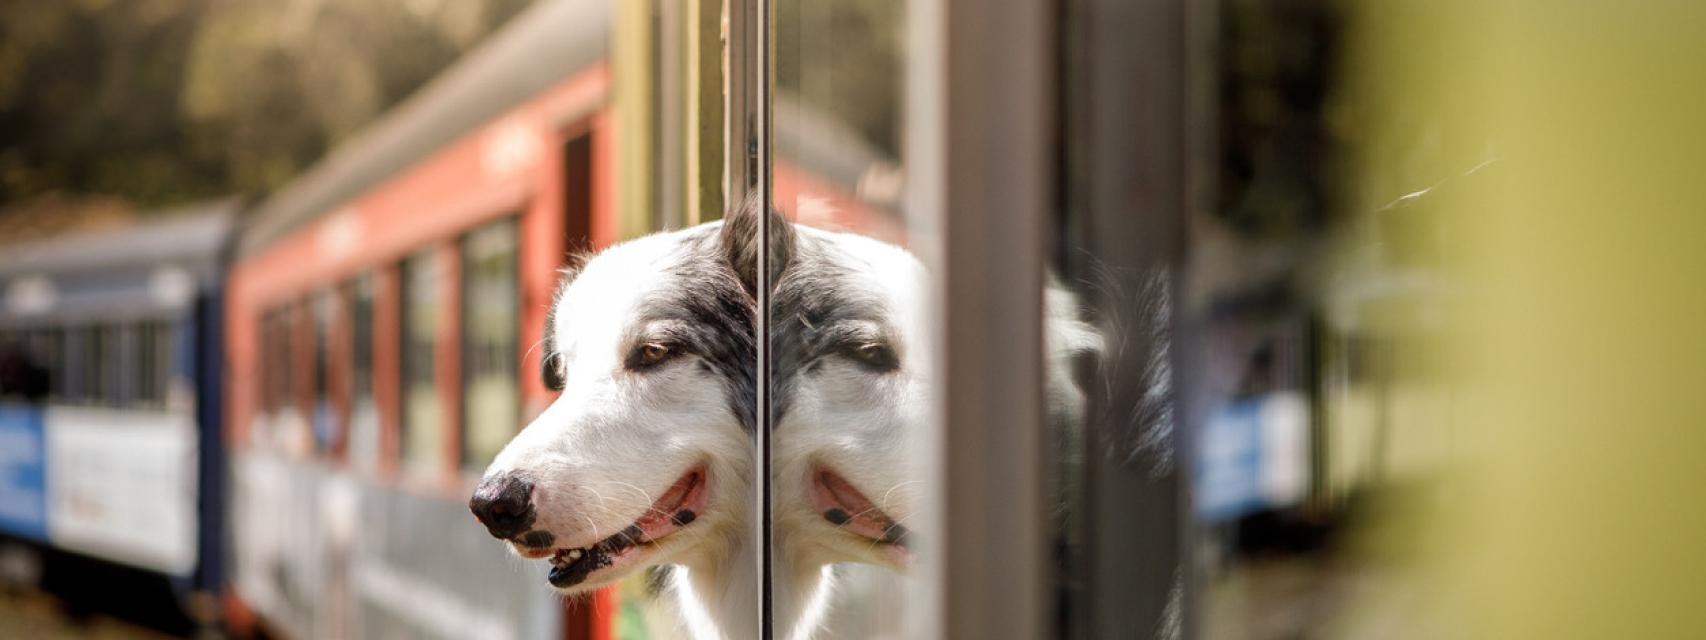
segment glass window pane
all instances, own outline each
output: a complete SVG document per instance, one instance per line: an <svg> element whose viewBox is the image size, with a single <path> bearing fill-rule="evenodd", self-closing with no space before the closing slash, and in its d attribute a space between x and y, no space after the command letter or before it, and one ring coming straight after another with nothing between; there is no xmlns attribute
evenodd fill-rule
<svg viewBox="0 0 1706 640"><path fill-rule="evenodd" d="M380 442L379 414L373 388L374 322L375 287L373 274L364 274L346 286L345 297L349 305L350 339L350 422L347 455L351 465L360 470L371 472L377 470Z"/></svg>
<svg viewBox="0 0 1706 640"><path fill-rule="evenodd" d="M93 345L93 332L90 326L84 325L67 328L67 401L72 404L87 404L92 396L92 382L97 362L89 355Z"/></svg>
<svg viewBox="0 0 1706 640"><path fill-rule="evenodd" d="M333 291L325 291L313 296L311 306L312 369L311 374L312 383L311 420L315 451L326 454L342 444L344 425L333 390L337 373L334 369L334 329L341 305Z"/></svg>
<svg viewBox="0 0 1706 640"><path fill-rule="evenodd" d="M427 476L435 476L444 470L443 405L438 389L438 344L443 284L438 252L429 250L407 258L402 264L402 410L401 455L403 466L411 472Z"/></svg>
<svg viewBox="0 0 1706 640"><path fill-rule="evenodd" d="M483 469L518 429L520 392L518 382L518 290L516 225L514 219L505 219L469 233L462 241L462 316L463 427L462 464L468 468Z"/></svg>
<svg viewBox="0 0 1706 640"><path fill-rule="evenodd" d="M901 0L780 0L773 4L775 72L772 107L772 200L789 225L772 225L770 234L795 237L792 254L776 255L770 313L772 518L776 543L772 557L775 588L804 594L827 588L828 612L817 630L821 637L900 637L915 610L901 571L917 561L910 540L926 489L909 457L927 430L930 346L915 313L928 303L917 297L927 277L920 262L907 252L916 238L900 205L905 165L902 149L907 3ZM774 614L781 629L797 620L802 612L781 602ZM836 573L832 590L822 578L826 569Z"/></svg>
<svg viewBox="0 0 1706 640"><path fill-rule="evenodd" d="M123 365L125 360L121 345L120 327L116 325L104 324L93 329L94 337L91 356L96 361L93 398L96 405L113 406L120 403L121 392L120 388L124 371Z"/></svg>
<svg viewBox="0 0 1706 640"><path fill-rule="evenodd" d="M132 404L141 407L150 407L159 405L158 390L161 385L162 374L158 340L160 332L158 323L153 321L142 321L133 326L135 359L135 393Z"/></svg>
<svg viewBox="0 0 1706 640"><path fill-rule="evenodd" d="M42 355L49 368L49 399L55 402L64 402L68 394L68 378L69 370L65 342L67 331L61 327L53 327L43 331L44 342Z"/></svg>

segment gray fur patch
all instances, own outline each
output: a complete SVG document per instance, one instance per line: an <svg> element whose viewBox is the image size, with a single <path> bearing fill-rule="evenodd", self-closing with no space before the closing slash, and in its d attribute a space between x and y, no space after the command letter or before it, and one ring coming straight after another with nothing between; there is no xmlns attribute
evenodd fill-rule
<svg viewBox="0 0 1706 640"><path fill-rule="evenodd" d="M894 331L881 311L883 302L859 282L857 272L847 266L854 260L829 242L810 236L796 236L790 267L781 274L772 299L771 332L770 338L775 387L771 402L775 418L779 422L788 410L801 378L816 371L821 361L855 345L870 342L892 343Z"/></svg>

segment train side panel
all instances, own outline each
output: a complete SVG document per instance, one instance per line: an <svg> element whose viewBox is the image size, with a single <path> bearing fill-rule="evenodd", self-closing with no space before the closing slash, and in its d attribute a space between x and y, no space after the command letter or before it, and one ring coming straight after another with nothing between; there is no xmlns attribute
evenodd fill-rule
<svg viewBox="0 0 1706 640"><path fill-rule="evenodd" d="M545 407L553 395L538 382L538 351L532 347L567 254L613 232L608 196L597 193L611 167L596 151L608 147L612 133L602 109L609 78L601 64L575 74L276 241L241 258L232 270L227 310L231 381L227 451L230 468L233 609L288 637L467 637L511 639L580 637L590 627L586 608L570 609L546 587L545 565L516 559L472 522L465 503L482 465L463 450L479 445L465 433L465 405L492 399L468 396L474 367L512 366L514 417L501 422L511 434ZM485 350L473 352L468 301L483 299L464 286L477 253L495 229L513 270L513 293L514 353L496 360ZM352 432L359 413L346 390L322 389L316 379L347 387L354 376L353 351L370 358L366 381L375 433L358 437ZM425 413L437 416L431 442L405 448L406 422ZM366 313L358 320L346 289L358 279L372 286ZM430 354L422 355L408 324L431 322ZM337 299L322 335L314 302L329 294ZM407 304L411 296L427 296L433 304L428 318ZM427 406L410 405L410 384L427 389ZM425 468L409 457L423 446L435 450ZM356 329L370 330L364 350L351 348ZM287 394L267 390L267 379L282 375ZM424 381L409 371L411 361L434 372ZM340 425L327 443L320 426L328 421ZM274 338L291 345L268 351Z"/></svg>

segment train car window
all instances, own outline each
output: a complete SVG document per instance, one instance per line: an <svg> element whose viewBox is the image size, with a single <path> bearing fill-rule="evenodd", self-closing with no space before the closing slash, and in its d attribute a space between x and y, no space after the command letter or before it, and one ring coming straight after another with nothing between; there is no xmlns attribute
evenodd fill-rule
<svg viewBox="0 0 1706 640"><path fill-rule="evenodd" d="M42 402L48 395L51 363L44 348L45 331L27 330L0 332L0 400L28 402Z"/></svg>
<svg viewBox="0 0 1706 640"><path fill-rule="evenodd" d="M73 369L71 377L72 395L71 400L73 404L92 404L97 396L97 380L99 376L99 360L93 353L97 345L96 328L92 325L79 325L70 330L71 339L68 346L69 356L68 360Z"/></svg>
<svg viewBox="0 0 1706 640"><path fill-rule="evenodd" d="M335 378L338 372L333 362L334 329L341 307L334 291L327 290L316 294L311 299L312 379L311 422L314 447L317 453L327 456L342 444L345 421L334 398Z"/></svg>
<svg viewBox="0 0 1706 640"><path fill-rule="evenodd" d="M424 477L433 477L442 471L445 451L443 435L445 423L438 383L439 332L443 285L438 253L430 248L405 259L402 265L401 308L402 357L401 362L401 418L400 447L402 464L406 470Z"/></svg>
<svg viewBox="0 0 1706 640"><path fill-rule="evenodd" d="M135 370L136 386L134 404L139 407L158 408L164 405L170 360L169 342L170 338L167 325L160 321L149 320L136 323L133 328L136 359Z"/></svg>
<svg viewBox="0 0 1706 640"><path fill-rule="evenodd" d="M122 367L123 359L119 337L119 326L104 324L92 328L92 342L89 354L93 361L93 390L91 399L93 404L111 406L118 404L120 399L120 387L124 371Z"/></svg>
<svg viewBox="0 0 1706 640"><path fill-rule="evenodd" d="M41 368L41 373L46 377L42 381L46 400L53 402L62 401L65 389L65 368L63 346L64 329L57 327L48 327L33 332L31 349L35 360Z"/></svg>
<svg viewBox="0 0 1706 640"><path fill-rule="evenodd" d="M256 424L262 442L269 446L293 449L301 445L296 437L301 413L296 400L299 387L296 371L298 356L296 349L292 304L282 304L263 315L264 338L263 349L263 366L269 391L264 405L265 415Z"/></svg>
<svg viewBox="0 0 1706 640"><path fill-rule="evenodd" d="M570 243L583 242L589 235L593 209L593 181L592 134L583 133L568 139L562 146L564 195L562 211L565 237Z"/></svg>
<svg viewBox="0 0 1706 640"><path fill-rule="evenodd" d="M83 354L87 347L87 333L83 327L72 326L64 329L62 392L60 396L62 401L68 404L79 404L85 396L85 378L87 369Z"/></svg>
<svg viewBox="0 0 1706 640"><path fill-rule="evenodd" d="M159 372L155 370L158 354L152 349L155 330L149 321L140 321L129 325L132 372L128 375L134 380L128 405L137 408L153 407L153 390L160 383Z"/></svg>
<svg viewBox="0 0 1706 640"><path fill-rule="evenodd" d="M349 305L350 339L349 363L350 367L349 386L350 401L347 458L354 468L370 472L377 470L380 447L380 421L373 385L375 287L373 274L367 273L359 276L346 286L344 295Z"/></svg>
<svg viewBox="0 0 1706 640"><path fill-rule="evenodd" d="M114 393L110 404L117 407L131 407L139 404L139 391L141 382L138 377L139 371L140 354L139 325L135 322L120 322L112 327L114 345L117 357L112 366Z"/></svg>
<svg viewBox="0 0 1706 640"><path fill-rule="evenodd" d="M47 368L48 376L48 399L53 402L63 402L66 395L67 370L64 344L65 330L61 327L51 327L40 332L40 353Z"/></svg>
<svg viewBox="0 0 1706 640"><path fill-rule="evenodd" d="M259 366L260 403L261 415L255 422L254 436L262 436L265 429L259 428L274 412L278 408L283 391L281 387L282 382L279 368L281 364L278 340L277 312L271 309L260 313L258 330L260 351ZM264 441L263 437L256 437L255 441Z"/></svg>
<svg viewBox="0 0 1706 640"><path fill-rule="evenodd" d="M475 230L462 238L461 355L463 401L461 463L469 469L482 470L515 433L520 420L518 287L517 254L517 226L514 218L506 218Z"/></svg>
<svg viewBox="0 0 1706 640"><path fill-rule="evenodd" d="M22 385L22 375L27 357L21 332L0 331L0 400L15 398Z"/></svg>

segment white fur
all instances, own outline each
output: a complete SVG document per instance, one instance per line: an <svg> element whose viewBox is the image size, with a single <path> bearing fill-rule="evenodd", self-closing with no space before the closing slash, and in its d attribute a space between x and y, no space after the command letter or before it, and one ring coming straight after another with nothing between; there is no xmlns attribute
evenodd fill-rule
<svg viewBox="0 0 1706 640"><path fill-rule="evenodd" d="M624 369L623 362L635 335L643 335L647 327L635 326L639 303L670 288L670 268L682 259L682 240L691 230L650 236L615 246L593 257L555 300L553 336L564 374L564 392L498 454L486 474L523 471L535 479L533 501L537 516L533 529L552 532L560 549L591 545L638 520L670 485L698 464L708 466L708 503L692 524L668 536L628 571L591 580L570 590L574 593L590 591L657 564L682 564L676 594L689 600L678 607L695 637L713 638L712 628L722 628L726 637L743 637L757 622L749 612L752 550L741 548L749 521L751 466L750 440L729 405L724 385L690 362L675 362L642 376Z"/></svg>
<svg viewBox="0 0 1706 640"><path fill-rule="evenodd" d="M882 511L904 524L917 512L924 488L922 462L910 454L923 428L928 427L931 353L924 295L928 275L921 261L902 248L862 236L795 227L802 236L829 244L838 266L849 274L838 286L854 294L850 298L875 303L900 364L896 372L874 373L837 358L826 359L815 374L801 376L784 419L777 424L773 438L774 514L780 553L802 573L816 572L836 562L863 562L902 570L870 540L838 529L817 512L811 500L811 466L825 463L858 488Z"/></svg>
<svg viewBox="0 0 1706 640"><path fill-rule="evenodd" d="M827 465L860 490L879 510L911 530L920 504L929 461L914 455L932 417L930 397L937 380L932 367L934 329L928 325L928 274L923 264L906 250L867 237L796 227L802 236L827 242L848 276L835 284L851 294L847 298L877 307L861 311L883 318L901 366L895 371L878 373L832 358L821 364L817 373L801 377L773 439L774 496L779 558L799 573L826 572L833 563L854 562L883 566L905 573L907 563L869 539L841 530L826 520L812 502L810 473L813 465ZM1071 429L1082 418L1085 405L1084 392L1073 382L1071 364L1076 355L1104 350L1102 334L1081 318L1076 296L1051 280L1044 294L1046 397L1052 425ZM831 584L820 580L815 601L829 607ZM803 619L792 637L810 638L816 626Z"/></svg>
<svg viewBox="0 0 1706 640"><path fill-rule="evenodd" d="M535 478L536 529L552 531L562 548L590 544L634 522L671 483L697 464L708 464L711 482L708 507L692 525L665 538L633 571L656 564L679 564L669 584L682 628L696 638L756 638L757 550L750 540L752 445L727 403L723 383L700 367L679 364L654 375L636 376L622 369L627 337L646 328L634 326L638 302L671 289L671 272L688 231L653 235L613 247L592 259L557 299L553 337L562 360L566 391L504 449L487 474L524 469ZM905 250L867 237L795 227L801 237L825 245L848 276L839 284L864 304L875 304L901 366L879 374L830 357L811 375L801 375L785 417L773 429L772 478L776 552L772 559L775 627L789 638L810 639L819 628L833 595L832 564L846 562L870 563L905 571L905 565L873 542L828 523L812 504L812 465L828 465L859 489L886 514L905 525L914 518L923 497L924 462L909 454L930 417L932 334L927 322L927 273L922 263ZM1100 348L1100 336L1077 320L1070 294L1048 293L1050 404L1074 413L1082 408L1081 395L1064 373L1072 351ZM622 577L613 575L575 588L587 591Z"/></svg>

